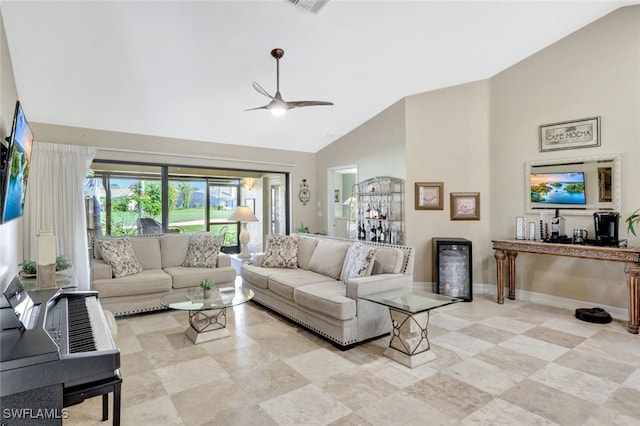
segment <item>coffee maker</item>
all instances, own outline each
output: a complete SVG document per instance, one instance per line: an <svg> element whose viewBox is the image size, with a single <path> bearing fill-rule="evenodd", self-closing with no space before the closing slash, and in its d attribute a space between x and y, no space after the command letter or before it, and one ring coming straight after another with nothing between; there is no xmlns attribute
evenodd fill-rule
<svg viewBox="0 0 640 426"><path fill-rule="evenodd" d="M618 236L619 214L618 212L595 212L593 215L594 219L594 223L596 244L610 246L618 246Z"/></svg>
<svg viewBox="0 0 640 426"><path fill-rule="evenodd" d="M559 209L555 209L555 216L551 218L551 232L550 237L545 241L552 242L563 243L567 243L569 240L565 232L565 223L566 221L564 217L560 216Z"/></svg>

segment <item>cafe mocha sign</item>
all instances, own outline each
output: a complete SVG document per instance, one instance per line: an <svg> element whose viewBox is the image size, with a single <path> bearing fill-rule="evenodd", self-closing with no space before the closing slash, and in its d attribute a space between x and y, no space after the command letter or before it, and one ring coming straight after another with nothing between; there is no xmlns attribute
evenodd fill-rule
<svg viewBox="0 0 640 426"><path fill-rule="evenodd" d="M600 146L599 133L599 117L569 122L558 123L540 126L540 151L596 146Z"/></svg>

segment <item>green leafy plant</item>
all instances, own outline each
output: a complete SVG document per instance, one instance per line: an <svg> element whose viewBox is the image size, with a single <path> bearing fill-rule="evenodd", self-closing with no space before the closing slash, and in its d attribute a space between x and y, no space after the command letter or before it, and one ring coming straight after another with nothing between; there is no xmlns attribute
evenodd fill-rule
<svg viewBox="0 0 640 426"><path fill-rule="evenodd" d="M627 224L627 232L632 234L635 236L637 236L635 228L636 225L640 225L640 209L636 209L625 221Z"/></svg>
<svg viewBox="0 0 640 426"><path fill-rule="evenodd" d="M211 290L213 286L213 281L207 278L206 278L202 280L201 280L199 284L200 287L205 290Z"/></svg>
<svg viewBox="0 0 640 426"><path fill-rule="evenodd" d="M37 270L37 265L35 261L31 260L26 260L24 261L17 266L21 267L23 273L28 274L36 274Z"/></svg>
<svg viewBox="0 0 640 426"><path fill-rule="evenodd" d="M297 230L300 233L309 233L309 230L307 226L305 226L301 221L300 225Z"/></svg>
<svg viewBox="0 0 640 426"><path fill-rule="evenodd" d="M60 271L68 269L72 267L72 265L69 259L65 258L65 257L61 255L56 257L56 271Z"/></svg>

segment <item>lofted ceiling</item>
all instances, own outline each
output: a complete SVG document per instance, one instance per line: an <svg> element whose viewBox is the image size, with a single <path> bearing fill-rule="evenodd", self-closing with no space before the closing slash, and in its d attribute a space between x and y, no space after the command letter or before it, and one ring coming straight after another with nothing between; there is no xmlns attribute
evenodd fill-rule
<svg viewBox="0 0 640 426"><path fill-rule="evenodd" d="M51 124L201 141L316 152L406 96L490 77L621 6L639 3L626 1L521 2L517 1L329 1L314 13L283 0L243 1L24 1L0 0L0 4L19 97L30 121ZM332 101L335 105L291 109L285 117L274 117L267 110L243 111L267 104L270 100L252 89L251 82L256 81L271 94L275 93L276 65L269 52L278 46L286 52L280 63L280 89L285 101L310 100Z"/></svg>

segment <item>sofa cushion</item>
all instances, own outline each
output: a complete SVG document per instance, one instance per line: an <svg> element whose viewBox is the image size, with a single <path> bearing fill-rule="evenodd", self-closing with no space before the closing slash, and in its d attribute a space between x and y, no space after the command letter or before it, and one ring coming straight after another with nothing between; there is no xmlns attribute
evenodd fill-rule
<svg viewBox="0 0 640 426"><path fill-rule="evenodd" d="M143 269L136 257L129 238L119 238L115 239L105 239L98 242L103 259L109 264L113 272L114 278L119 278L140 273Z"/></svg>
<svg viewBox="0 0 640 426"><path fill-rule="evenodd" d="M294 301L302 307L339 320L347 320L356 317L356 304L355 300L346 297L346 287L340 282L333 281L302 286L295 289L294 296Z"/></svg>
<svg viewBox="0 0 640 426"><path fill-rule="evenodd" d="M327 276L309 271L302 270L298 269L294 270L286 269L277 274L271 275L268 281L268 288L275 293L289 300L294 300L294 290L299 287L314 283L325 282L329 280Z"/></svg>
<svg viewBox="0 0 640 426"><path fill-rule="evenodd" d="M217 284L226 283L231 283L235 282L236 272L232 267L218 268L202 268L177 266L173 267L168 267L163 270L172 277L172 285L173 289L198 286L199 282L205 278L207 278Z"/></svg>
<svg viewBox="0 0 640 426"><path fill-rule="evenodd" d="M304 269L308 270L310 261L314 251L318 243L318 239L300 236L298 238L298 251L297 255L298 267Z"/></svg>
<svg viewBox="0 0 640 426"><path fill-rule="evenodd" d="M186 258L189 247L191 235L189 234L170 234L162 236L160 239L162 267L165 268L169 267L182 266Z"/></svg>
<svg viewBox="0 0 640 426"><path fill-rule="evenodd" d="M265 268L249 264L245 264L242 266L241 273L244 281L251 283L252 286L264 289L268 289L268 282L270 277L286 270L277 268Z"/></svg>
<svg viewBox="0 0 640 426"><path fill-rule="evenodd" d="M187 255L182 265L186 267L215 268L217 265L217 260L223 241L223 236L204 232L202 233L196 233L191 235Z"/></svg>
<svg viewBox="0 0 640 426"><path fill-rule="evenodd" d="M345 258L344 264L341 276L341 280L344 281L354 278L370 275L374 264L374 258L377 248L359 243L354 243L349 249Z"/></svg>
<svg viewBox="0 0 640 426"><path fill-rule="evenodd" d="M102 298L124 296L129 296L159 293L164 293L171 290L171 277L160 269L158 270L145 270L138 274L125 277L93 281L92 288L99 292L99 297Z"/></svg>
<svg viewBox="0 0 640 426"><path fill-rule="evenodd" d="M139 237L130 237L130 242L136 257L144 270L161 269L160 240L160 236L143 236Z"/></svg>
<svg viewBox="0 0 640 426"><path fill-rule="evenodd" d="M346 254L351 245L350 243L344 243L326 240L320 240L309 262L309 270L328 276L337 280L339 279Z"/></svg>
<svg viewBox="0 0 640 426"><path fill-rule="evenodd" d="M265 255L262 266L266 268L297 268L298 237L294 235L287 235L283 236L279 235L269 235L267 238L267 246L265 251Z"/></svg>
<svg viewBox="0 0 640 426"><path fill-rule="evenodd" d="M387 273L399 273L403 267L404 257L403 250L396 248L381 247L376 250L374 258L374 265L371 274L372 275Z"/></svg>

